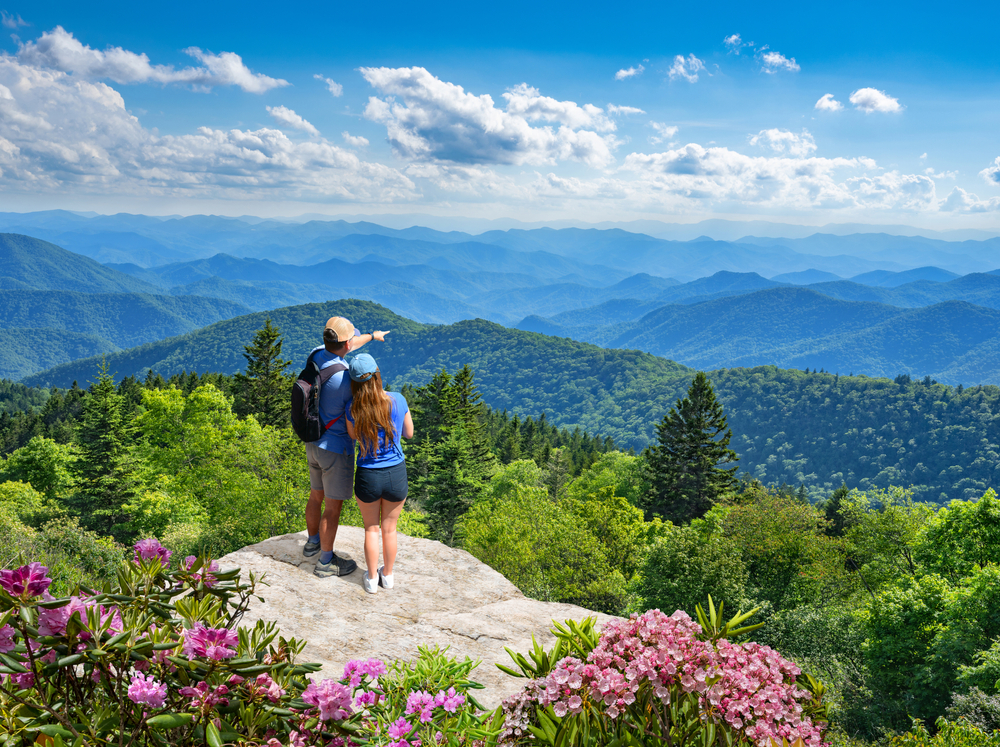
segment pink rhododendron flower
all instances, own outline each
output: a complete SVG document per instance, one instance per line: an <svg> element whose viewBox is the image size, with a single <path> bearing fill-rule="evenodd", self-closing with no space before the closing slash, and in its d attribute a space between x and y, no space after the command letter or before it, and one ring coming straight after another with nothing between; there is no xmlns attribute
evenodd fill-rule
<svg viewBox="0 0 1000 747"><path fill-rule="evenodd" d="M407 721L405 718L401 717L389 725L386 732L390 739L398 740L404 738L409 735L413 728Z"/></svg>
<svg viewBox="0 0 1000 747"><path fill-rule="evenodd" d="M212 574L220 571L220 567L217 561L212 560L209 564L207 568L203 565L197 573L192 574L192 580L196 583L203 582L206 587L213 587L217 582L216 577ZM197 556L192 555L187 557L182 561L181 565L184 570L190 570L197 559Z"/></svg>
<svg viewBox="0 0 1000 747"><path fill-rule="evenodd" d="M319 716L322 721L332 720L343 720L352 714L351 692L342 684L334 680L326 679L317 684L311 681L302 695L302 699L307 703L319 708Z"/></svg>
<svg viewBox="0 0 1000 747"><path fill-rule="evenodd" d="M135 674L132 678L128 691L128 696L134 703L148 705L154 708L162 708L165 704L165 700L167 692L167 686L158 682L151 676L145 677L141 674Z"/></svg>
<svg viewBox="0 0 1000 747"><path fill-rule="evenodd" d="M15 629L9 625L0 626L0 653L8 653L14 650L16 643L15 645L14 639Z"/></svg>
<svg viewBox="0 0 1000 747"><path fill-rule="evenodd" d="M6 592L12 596L26 599L41 595L47 590L51 582L47 575L48 568L37 562L33 562L27 565L11 570L0 570L0 585Z"/></svg>
<svg viewBox="0 0 1000 747"><path fill-rule="evenodd" d="M380 676L386 674L387 670L384 662L376 658L371 658L367 660L350 660L345 666L343 675L341 680L347 680L352 688L356 688L360 686L363 679L367 676L374 680Z"/></svg>
<svg viewBox="0 0 1000 747"><path fill-rule="evenodd" d="M237 653L233 647L238 643L238 637L236 633L226 628L208 628L198 621L195 626L185 632L183 650L188 659L206 658L218 661L234 657Z"/></svg>
<svg viewBox="0 0 1000 747"><path fill-rule="evenodd" d="M168 567L172 552L161 545L159 541L154 538L147 538L139 541L135 543L134 548L135 553L134 559L137 564L141 559L146 560L158 558L164 567Z"/></svg>
<svg viewBox="0 0 1000 747"><path fill-rule="evenodd" d="M284 696L286 691L277 684L273 680L268 674L262 673L249 683L247 687L251 697L265 697L273 703L279 702L280 698Z"/></svg>
<svg viewBox="0 0 1000 747"><path fill-rule="evenodd" d="M179 695L191 698L190 708L198 711L203 714L210 713L217 705L226 706L230 702L225 696L229 694L229 689L225 684L213 688L204 680L191 687L185 687L178 690Z"/></svg>

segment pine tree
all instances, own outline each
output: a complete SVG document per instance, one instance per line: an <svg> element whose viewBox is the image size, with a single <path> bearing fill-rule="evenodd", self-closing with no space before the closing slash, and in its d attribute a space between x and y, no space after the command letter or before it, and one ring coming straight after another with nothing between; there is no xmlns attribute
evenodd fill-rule
<svg viewBox="0 0 1000 747"><path fill-rule="evenodd" d="M651 487L646 508L651 512L677 523L688 522L703 515L723 494L734 486L736 465L726 466L737 461L738 457L729 446L732 433L728 426L726 417L707 376L700 371L695 377L685 397L677 402L657 425L657 442L647 450L646 456Z"/></svg>
<svg viewBox="0 0 1000 747"><path fill-rule="evenodd" d="M260 424L278 427L287 425L289 421L288 391L291 383L285 372L291 361L281 358L282 340L279 329L267 318L264 326L256 332L251 345L245 346L246 373L235 375L236 395L233 409L240 416L254 415Z"/></svg>
<svg viewBox="0 0 1000 747"><path fill-rule="evenodd" d="M71 502L71 506L80 516L82 526L103 535L111 535L125 543L130 539L124 526L129 520L125 506L134 500L140 488L137 464L132 452L135 430L130 419L126 417L123 397L117 390L106 363L102 361L97 382L92 385L88 396L84 399L81 416L77 429L77 438L80 457L72 466L79 490Z"/></svg>

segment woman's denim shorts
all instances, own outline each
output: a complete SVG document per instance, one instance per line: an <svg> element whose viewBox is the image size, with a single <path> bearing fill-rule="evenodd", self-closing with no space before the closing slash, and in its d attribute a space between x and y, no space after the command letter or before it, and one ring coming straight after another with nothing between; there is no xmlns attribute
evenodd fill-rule
<svg viewBox="0 0 1000 747"><path fill-rule="evenodd" d="M363 503L373 503L381 499L391 502L401 502L407 497L408 487L406 467L405 461L392 466L380 468L370 468L360 467L356 469L354 490L356 498Z"/></svg>

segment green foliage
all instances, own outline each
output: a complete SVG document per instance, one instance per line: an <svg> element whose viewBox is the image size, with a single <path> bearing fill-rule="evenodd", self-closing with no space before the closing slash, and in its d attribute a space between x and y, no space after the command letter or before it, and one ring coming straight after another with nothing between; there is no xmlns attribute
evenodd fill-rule
<svg viewBox="0 0 1000 747"><path fill-rule="evenodd" d="M768 490L756 482L748 487L735 505L718 511L721 533L734 542L748 574L748 593L759 602L766 602L771 609L778 610L796 607L805 604L826 604L849 597L855 584L844 568L844 562L838 542L827 534L829 525L823 513L808 504Z"/></svg>
<svg viewBox="0 0 1000 747"><path fill-rule="evenodd" d="M929 518L915 544L914 551L915 560L928 571L944 575L954 582L970 574L974 568L981 568L989 564L1000 564L1000 502L991 488L979 501L953 501Z"/></svg>
<svg viewBox="0 0 1000 747"><path fill-rule="evenodd" d="M747 570L741 559L738 547L730 539L716 535L705 536L693 527L671 527L654 541L635 587L638 596L637 605L640 610L657 608L669 615L676 610L690 609L692 600L704 598L710 595L731 607L739 609L749 602L746 588L748 577Z"/></svg>
<svg viewBox="0 0 1000 747"><path fill-rule="evenodd" d="M543 472L531 462L516 462L499 470L484 494L462 518L461 527L464 547L476 557L496 569L530 597L543 600L569 602L599 611L620 612L625 604L625 580L619 570L612 568L600 542L576 517L551 500L546 489L541 486Z"/></svg>
<svg viewBox="0 0 1000 747"><path fill-rule="evenodd" d="M69 494L75 484L72 468L77 458L77 451L72 445L62 444L43 436L35 436L28 444L13 452L0 467L0 480L13 480L31 484L33 488L51 499Z"/></svg>
<svg viewBox="0 0 1000 747"><path fill-rule="evenodd" d="M936 729L933 735L927 730L922 721L915 721L910 731L893 737L889 747L1000 747L1000 732L988 733L966 722L960 721L949 721L942 718L935 722Z"/></svg>
<svg viewBox="0 0 1000 747"><path fill-rule="evenodd" d="M144 529L160 526L172 509L178 513L167 522L163 535L179 552L190 553L202 549L216 557L272 536L298 530L304 518L304 498L308 493L308 479L302 445L289 430L263 427L254 419L240 420L232 411L230 400L210 384L199 386L188 395L177 389L148 390L143 393L144 411L136 420L144 439L140 452L150 472L160 477L157 490L134 499L130 504L141 512L137 520Z"/></svg>
<svg viewBox="0 0 1000 747"><path fill-rule="evenodd" d="M925 525L934 511L933 507L913 501L913 491L892 486L889 490L873 489L864 492L855 490L842 500L840 512L844 517L847 528L844 537L849 566L854 570L870 593L900 578L917 575L919 571L914 555L914 551Z"/></svg>
<svg viewBox="0 0 1000 747"><path fill-rule="evenodd" d="M233 410L242 417L253 414L260 424L278 427L287 425L289 421L289 390L292 382L286 371L291 362L281 357L283 343L279 329L267 318L264 325L254 336L252 343L244 347L246 363L245 373L237 373L234 377L234 388L237 393Z"/></svg>
<svg viewBox="0 0 1000 747"><path fill-rule="evenodd" d="M647 452L650 488L645 507L651 512L677 523L686 522L701 516L734 486L737 454L728 447L732 435L722 408L707 377L699 371L695 376L686 396L678 401L657 425L657 441Z"/></svg>

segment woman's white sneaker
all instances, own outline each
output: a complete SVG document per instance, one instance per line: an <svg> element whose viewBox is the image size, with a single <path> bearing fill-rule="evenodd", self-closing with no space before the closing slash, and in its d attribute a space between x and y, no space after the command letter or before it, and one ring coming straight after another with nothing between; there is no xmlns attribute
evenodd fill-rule
<svg viewBox="0 0 1000 747"><path fill-rule="evenodd" d="M379 576L375 578L370 578L366 572L363 577L363 583L364 589L367 593L374 594L378 592Z"/></svg>
<svg viewBox="0 0 1000 747"><path fill-rule="evenodd" d="M383 572L384 566L378 568L377 574L378 580L378 584L384 588L389 589L393 589L394 578L394 574L386 575Z"/></svg>

